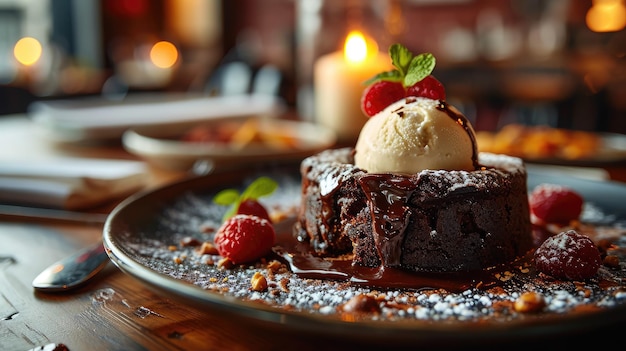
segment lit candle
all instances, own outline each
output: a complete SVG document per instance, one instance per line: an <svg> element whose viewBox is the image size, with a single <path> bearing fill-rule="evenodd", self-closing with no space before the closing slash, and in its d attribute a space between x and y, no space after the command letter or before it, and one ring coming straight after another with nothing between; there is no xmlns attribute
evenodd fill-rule
<svg viewBox="0 0 626 351"><path fill-rule="evenodd" d="M362 127L367 120L367 116L361 111L360 101L365 86L364 82L378 73L392 69L389 57L378 51L376 44L368 42L360 32L351 32L346 39L343 52L336 52L320 57L315 64L314 73L315 99L315 113L317 123L328 127L336 132L340 143L352 143L356 141Z"/></svg>

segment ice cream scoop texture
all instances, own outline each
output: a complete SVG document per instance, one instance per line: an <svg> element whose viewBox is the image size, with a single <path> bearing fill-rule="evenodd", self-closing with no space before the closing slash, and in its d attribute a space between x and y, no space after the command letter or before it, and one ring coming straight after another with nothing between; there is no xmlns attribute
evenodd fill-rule
<svg viewBox="0 0 626 351"><path fill-rule="evenodd" d="M371 173L389 173L414 174L426 169L441 170L475 170L476 155L475 132L467 120L457 109L443 101L420 97L412 97L399 100L369 119L361 131L356 146L355 165Z"/></svg>

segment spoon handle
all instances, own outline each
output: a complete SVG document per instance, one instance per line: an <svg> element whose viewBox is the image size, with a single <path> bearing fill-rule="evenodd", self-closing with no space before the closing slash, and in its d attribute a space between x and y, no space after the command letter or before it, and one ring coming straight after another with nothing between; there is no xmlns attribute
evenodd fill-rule
<svg viewBox="0 0 626 351"><path fill-rule="evenodd" d="M37 290L45 292L57 292L66 291L81 285L97 274L100 270L104 268L109 261L108 256L101 242L100 243L77 252L53 264L41 272L32 282L33 287Z"/></svg>

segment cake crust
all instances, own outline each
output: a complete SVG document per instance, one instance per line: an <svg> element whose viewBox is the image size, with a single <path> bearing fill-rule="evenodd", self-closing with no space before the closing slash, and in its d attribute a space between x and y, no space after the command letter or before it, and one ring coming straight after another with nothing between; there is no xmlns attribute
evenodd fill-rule
<svg viewBox="0 0 626 351"><path fill-rule="evenodd" d="M480 170L472 171L455 171L425 170L411 176L387 173L368 173L354 165L354 151L351 147L324 151L303 160L300 170L302 178L302 202L294 231L299 240L309 242L313 251L320 256L352 254L354 264L370 267L394 267L419 272L444 272L480 270L511 261L527 252L532 246L531 229L526 182L527 174L522 160L514 157L485 153L479 155Z"/></svg>

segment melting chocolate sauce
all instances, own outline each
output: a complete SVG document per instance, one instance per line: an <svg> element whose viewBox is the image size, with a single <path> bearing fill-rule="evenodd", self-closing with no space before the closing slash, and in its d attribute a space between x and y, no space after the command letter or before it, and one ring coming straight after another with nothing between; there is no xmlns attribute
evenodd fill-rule
<svg viewBox="0 0 626 351"><path fill-rule="evenodd" d="M314 255L308 243L299 241L292 234L292 229L295 219L291 219L276 225L277 243L274 248L274 252L288 263L293 273L303 278L343 281L356 285L385 289L445 289L451 292L461 292L472 287L479 287L483 288L492 287L500 282L495 275L502 270L495 269L467 272L432 273L407 271L399 268L387 267L366 267L353 264L351 257L339 257L325 258Z"/></svg>
<svg viewBox="0 0 626 351"><path fill-rule="evenodd" d="M389 267L400 266L400 261L405 230L408 224L410 215L410 210L407 203L415 188L415 186L408 177L396 177L392 178L378 174L369 174L359 179L360 184L368 199L372 220L374 240L379 256L382 260L383 266Z"/></svg>

